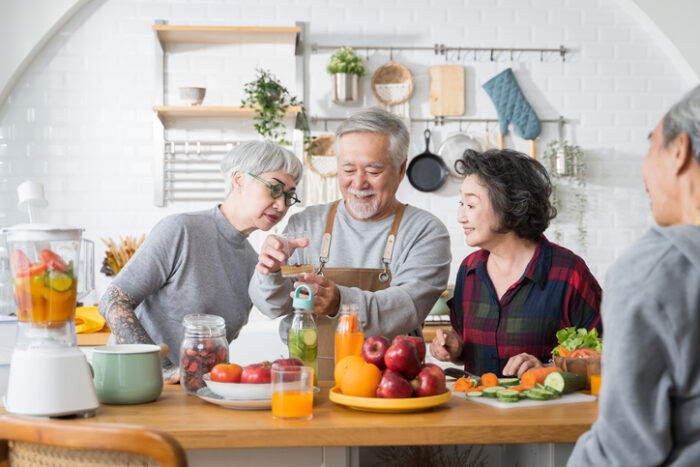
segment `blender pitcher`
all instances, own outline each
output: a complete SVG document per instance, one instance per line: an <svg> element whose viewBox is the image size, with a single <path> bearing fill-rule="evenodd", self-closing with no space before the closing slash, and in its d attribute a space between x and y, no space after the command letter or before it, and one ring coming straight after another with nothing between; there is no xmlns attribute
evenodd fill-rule
<svg viewBox="0 0 700 467"><path fill-rule="evenodd" d="M84 355L77 347L75 328L75 311L77 299L89 293L94 286L94 243L81 237L83 229L61 228L35 224L4 228L8 249L14 299L17 307L17 337L11 361L6 406L9 413L38 416L59 416L75 414L90 414L98 405L90 369ZM85 258L81 263L81 250Z"/></svg>

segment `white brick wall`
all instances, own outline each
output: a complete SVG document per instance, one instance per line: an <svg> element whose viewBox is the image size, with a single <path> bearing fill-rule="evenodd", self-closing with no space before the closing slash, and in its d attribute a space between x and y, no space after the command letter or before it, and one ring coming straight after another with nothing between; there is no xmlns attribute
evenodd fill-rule
<svg viewBox="0 0 700 467"><path fill-rule="evenodd" d="M182 0L109 0L88 4L45 48L18 83L0 114L0 227L26 220L15 208L17 184L29 178L44 182L52 210L45 213L45 221L86 226L86 235L98 242L98 263L101 259L100 238L147 232L155 222L170 213L205 208L210 204L186 203L158 209L152 205L151 116L154 52L151 26L155 19L167 19L170 24L251 25L293 25L296 20L310 22L309 42L360 44L499 46L558 47L561 43L572 49L564 64L555 56L520 55L513 64L519 81L540 117L549 118L562 114L573 121L566 129L566 137L584 148L589 166L588 250L583 253L576 241L575 213L561 212L562 244L582 254L600 281L612 261L653 222L640 173L647 135L667 108L690 85L641 27L611 0L529 0L372 1L252 0L240 1ZM176 87L183 85L207 86L206 105L238 105L243 84L252 78L257 65L271 69L295 92L292 47L220 45L205 48L168 44L166 102L177 103ZM452 279L462 258L469 252L455 218L459 181L452 180L436 193L419 193L405 180L399 190L399 199L434 212L444 221L452 235L453 250ZM496 112L480 84L511 64L508 54L497 54L498 62L490 62L487 54L463 54L450 60L467 66L467 116L494 117ZM341 107L330 102L330 80L324 71L329 52L309 57L309 106L311 114L343 116L375 101L366 78L361 82L362 103ZM410 103L413 116L429 116L427 66L445 61L429 53L394 52L394 59L410 66L417 84ZM201 121L189 128L181 122L169 128L169 136L194 139L253 138L250 122L214 121L223 126L207 129ZM411 156L423 151L422 124L412 124ZM453 124L433 129L433 150L459 127ZM367 62L371 72L390 58L387 52L373 52ZM556 126L545 125L539 144L540 152L556 134ZM511 131L505 143L524 151L528 146ZM484 125L473 125L467 129L482 137ZM256 244L265 234L251 236ZM99 275L102 290L108 281Z"/></svg>

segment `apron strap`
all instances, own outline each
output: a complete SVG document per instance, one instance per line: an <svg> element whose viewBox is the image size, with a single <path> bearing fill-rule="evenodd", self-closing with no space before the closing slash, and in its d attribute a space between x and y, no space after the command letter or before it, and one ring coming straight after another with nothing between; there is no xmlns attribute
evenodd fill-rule
<svg viewBox="0 0 700 467"><path fill-rule="evenodd" d="M341 200L336 200L331 206L328 216L322 241L321 250L319 257L320 266L316 273L322 275L325 265L328 261L334 221L338 206ZM388 279L388 266L391 262L395 241L403 214L407 205L400 203L395 213L395 217L386 243L382 260L384 265L384 270L382 274L385 276L383 280Z"/></svg>

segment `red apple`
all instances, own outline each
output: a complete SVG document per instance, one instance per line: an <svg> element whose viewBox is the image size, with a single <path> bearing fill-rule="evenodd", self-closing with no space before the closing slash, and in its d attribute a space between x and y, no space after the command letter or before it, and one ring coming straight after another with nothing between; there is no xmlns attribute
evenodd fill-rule
<svg viewBox="0 0 700 467"><path fill-rule="evenodd" d="M252 364L245 367L241 375L241 383L264 384L271 383L271 366L269 362L262 362L260 363Z"/></svg>
<svg viewBox="0 0 700 467"><path fill-rule="evenodd" d="M386 370L383 374L377 389L377 398L408 398L412 396L413 392L413 387L410 382L406 379L398 372L390 370Z"/></svg>
<svg viewBox="0 0 700 467"><path fill-rule="evenodd" d="M382 370L386 367L384 360L385 352L391 345L388 339L383 336L369 336L363 344L361 354L364 360L375 365Z"/></svg>
<svg viewBox="0 0 700 467"><path fill-rule="evenodd" d="M417 349L419 358L422 364L423 360L424 361L426 353L426 348L425 341L421 337L405 335L398 335L393 339L392 344L400 340L409 340L414 343Z"/></svg>
<svg viewBox="0 0 700 467"><path fill-rule="evenodd" d="M421 365L418 354L418 351L414 343L408 339L395 339L393 344L386 351L384 359L387 368L401 373L407 378L411 379L419 372Z"/></svg>
<svg viewBox="0 0 700 467"><path fill-rule="evenodd" d="M242 367L236 364L231 364L219 363L212 368L210 376L211 381L224 382L229 382L236 383L240 382L242 371Z"/></svg>
<svg viewBox="0 0 700 467"><path fill-rule="evenodd" d="M437 395L445 393L447 389L446 388L445 375L442 369L433 363L423 364L416 377L411 383L418 397L424 397Z"/></svg>
<svg viewBox="0 0 700 467"><path fill-rule="evenodd" d="M288 358L286 359L278 359L272 362L272 368L276 369L285 368L291 368L304 366L304 363L300 359L296 358Z"/></svg>

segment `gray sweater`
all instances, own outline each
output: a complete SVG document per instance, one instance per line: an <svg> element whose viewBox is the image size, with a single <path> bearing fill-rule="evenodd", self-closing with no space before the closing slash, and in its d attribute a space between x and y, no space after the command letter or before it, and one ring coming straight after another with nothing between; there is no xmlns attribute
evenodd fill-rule
<svg viewBox="0 0 700 467"><path fill-rule="evenodd" d="M618 260L609 273L602 301L602 318L605 332L602 367L602 391L599 402L600 413L591 430L580 437L569 461L569 466L646 466L657 465L700 466L700 226L676 226L652 229L642 237Z"/></svg>
<svg viewBox="0 0 700 467"><path fill-rule="evenodd" d="M166 343L170 348L169 359L175 363L179 362L179 350L183 335L182 318L189 313L213 314L224 317L226 324L226 335L229 342L235 338L247 320L252 305L247 292L250 279L257 262L257 255L245 236L231 225L216 206L208 210L167 216L155 226L142 245L112 283L133 297L138 304L135 313L151 338L157 343Z"/></svg>
<svg viewBox="0 0 700 467"><path fill-rule="evenodd" d="M392 280L390 288L376 292L370 292L355 288L339 286L341 304L357 304L359 308L359 318L366 336L383 335L392 338L396 335L415 331L420 332L423 322L447 284L451 259L449 235L444 225L432 214L411 206L407 206L400 224L390 266ZM335 219L327 267L382 268L382 256L394 216L374 222L365 222L354 220L341 201ZM293 288L293 281L275 273L264 275L256 271L250 283L249 293L254 305L265 315L275 318L286 314L279 327L280 336L285 343L289 327L293 319L290 294ZM321 242L331 204L308 207L303 211L290 217L286 231L309 231L311 235L312 261L318 268Z"/></svg>

